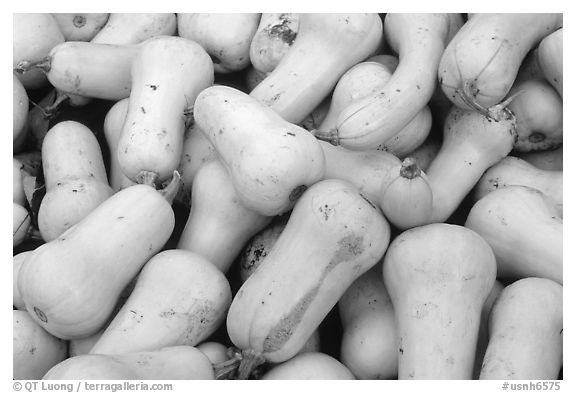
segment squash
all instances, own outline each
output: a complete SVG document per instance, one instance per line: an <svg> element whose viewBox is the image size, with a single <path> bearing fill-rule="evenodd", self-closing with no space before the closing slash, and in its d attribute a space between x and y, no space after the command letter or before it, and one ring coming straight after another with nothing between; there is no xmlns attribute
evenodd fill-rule
<svg viewBox="0 0 576 393"><path fill-rule="evenodd" d="M29 102L26 90L15 74L13 76L13 152L17 153L21 151L26 141L28 134L27 123L27 119L29 107Z"/></svg>
<svg viewBox="0 0 576 393"><path fill-rule="evenodd" d="M261 72L265 73L273 71L292 46L298 33L299 21L300 15L295 13L262 13L259 24L250 44L250 62L255 69Z"/></svg>
<svg viewBox="0 0 576 393"><path fill-rule="evenodd" d="M178 186L179 179L175 175L174 182L160 192L146 185L135 185L117 192L97 207L81 221L55 239L38 247L22 266L19 274L18 285L27 309L37 323L53 335L66 339L86 337L101 329L110 316L123 289L132 279L146 262L162 248L172 233L175 223L171 202ZM57 277L67 277L67 284L62 286L62 279Z"/></svg>
<svg viewBox="0 0 576 393"><path fill-rule="evenodd" d="M181 159L185 125L185 112L194 102L198 94L213 83L214 74L211 60L202 47L194 42L183 38L162 36L151 38L140 45L140 50L134 59L131 70L132 84L127 114L118 144L117 153L120 166L125 175L133 181L150 185L167 180L177 168Z"/></svg>
<svg viewBox="0 0 576 393"><path fill-rule="evenodd" d="M252 97L270 107L288 122L298 124L331 92L340 77L352 66L365 59L376 51L383 37L381 20L378 14L330 14L306 13L299 16L298 34L292 46L272 72L249 93Z"/></svg>
<svg viewBox="0 0 576 393"><path fill-rule="evenodd" d="M518 380L553 380L558 378L562 364L563 354L563 287L556 282L542 278L531 277L516 281L503 289L492 309L489 326L490 336L479 379Z"/></svg>
<svg viewBox="0 0 576 393"><path fill-rule="evenodd" d="M338 145L339 141L337 133L339 115L350 105L385 88L397 67L398 58L387 55L383 55L370 58L373 60L360 63L349 69L339 80L332 94L330 107L326 116L318 128L313 133L318 138ZM365 149L371 149L386 150L397 156L402 158L421 144L429 134L432 123L432 117L429 107L425 105L397 134L390 138L376 141L371 146L365 146Z"/></svg>
<svg viewBox="0 0 576 393"><path fill-rule="evenodd" d="M47 56L36 62L21 63L20 70L25 75L39 69L43 71L51 84L62 92L93 98L108 100L119 100L130 96L131 82L130 68L133 60L140 49L140 45L122 45L96 44L91 42L75 41L68 41L53 47Z"/></svg>
<svg viewBox="0 0 576 393"><path fill-rule="evenodd" d="M223 272L226 273L245 245L251 237L261 230L271 221L271 217L263 215L245 207L239 199L226 168L219 160L213 160L203 165L196 174L192 188L191 205L190 213L179 239L177 248L191 251L203 256Z"/></svg>
<svg viewBox="0 0 576 393"><path fill-rule="evenodd" d="M538 46L538 62L544 76L549 83L554 87L561 97L563 97L563 29L559 28L542 39Z"/></svg>
<svg viewBox="0 0 576 393"><path fill-rule="evenodd" d="M379 205L387 219L396 227L403 230L417 226L424 222L427 222L433 211L433 191L426 175L418 166L415 160L409 157L403 160L401 165L395 167L391 172L395 174L395 178L388 184L383 184L379 201Z"/></svg>
<svg viewBox="0 0 576 393"><path fill-rule="evenodd" d="M178 167L178 171L182 179L182 186L179 193L176 198L187 206L190 206L190 202L192 186L195 175L204 164L217 158L217 154L213 146L200 130L197 124L193 123L191 126L187 127L184 133L184 138L182 152L182 156Z"/></svg>
<svg viewBox="0 0 576 393"><path fill-rule="evenodd" d="M20 294L17 283L18 279L19 272L23 262L34 250L30 250L26 251L14 255L13 260L13 307L19 310L26 310L25 305Z"/></svg>
<svg viewBox="0 0 576 393"><path fill-rule="evenodd" d="M40 151L32 150L12 155L16 159L22 164L23 171L32 176L39 176L42 170L41 153Z"/></svg>
<svg viewBox="0 0 576 393"><path fill-rule="evenodd" d="M561 98L549 83L541 79L533 79L519 83L515 83L510 90L510 98L517 94L507 107L514 113L517 120L517 128L518 138L514 145L514 150L518 152L525 152L539 150L550 150L559 147L563 142L563 103Z"/></svg>
<svg viewBox="0 0 576 393"><path fill-rule="evenodd" d="M99 143L90 129L82 124L74 121L64 121L57 124L49 130L43 141L42 156L46 193L42 200L38 213L38 226L43 239L49 241L54 239L81 220L95 208L114 193L108 184L107 176Z"/></svg>
<svg viewBox="0 0 576 393"><path fill-rule="evenodd" d="M539 190L530 187L517 185L512 185L492 191L475 203L468 213L465 226L479 233L491 246L497 259L498 265L498 277L509 279L516 279L530 277L548 278L562 284L563 280L563 222L554 202Z"/></svg>
<svg viewBox="0 0 576 393"><path fill-rule="evenodd" d="M355 380L354 376L348 368L336 359L326 354L319 352L309 352L300 354L281 364L275 366L264 374L261 379L264 380Z"/></svg>
<svg viewBox="0 0 576 393"><path fill-rule="evenodd" d="M23 165L15 158L13 158L13 202L22 206L26 206L27 202L23 184L23 177L27 175L24 171Z"/></svg>
<svg viewBox="0 0 576 393"><path fill-rule="evenodd" d="M497 189L511 185L518 185L527 186L539 190L550 198L555 204L556 209L561 217L563 216L563 171L542 170L519 158L511 156L508 156L487 170L476 185L474 192L474 201L478 201L487 194Z"/></svg>
<svg viewBox="0 0 576 393"><path fill-rule="evenodd" d="M343 332L339 359L347 366L357 379L368 380L393 379L397 377L398 367L396 340L396 331L393 307L382 277L382 263L379 263L357 279L347 290L338 302L338 308L342 324Z"/></svg>
<svg viewBox="0 0 576 393"><path fill-rule="evenodd" d="M326 180L317 183L304 192L296 204L285 228L265 260L240 288L233 300L227 316L227 329L229 337L235 346L242 350L243 358L239 368L239 379L246 379L256 364L266 361L276 363L286 361L296 354L354 280L378 262L386 250L390 237L390 227L382 214L349 183L341 180Z"/></svg>
<svg viewBox="0 0 576 393"><path fill-rule="evenodd" d="M110 14L108 13L52 13L64 37L65 41L91 41L97 33L104 27L108 21Z"/></svg>
<svg viewBox="0 0 576 393"><path fill-rule="evenodd" d="M551 150L545 151L539 151L523 153L519 153L517 156L522 159L528 162L538 168L543 170L558 171L563 170L563 148L561 145L559 148Z"/></svg>
<svg viewBox="0 0 576 393"><path fill-rule="evenodd" d="M146 263L139 274L134 288L127 300L90 351L91 354L118 354L151 351L170 346L181 345L195 346L210 336L224 320L231 301L231 290L226 277L211 262L200 255L186 250L166 250L155 255Z"/></svg>
<svg viewBox="0 0 576 393"><path fill-rule="evenodd" d="M42 60L50 51L54 47L64 42L64 37L56 21L52 15L47 13L13 13L13 66L18 72L22 62L34 62ZM32 70L24 74L17 73L18 78L26 89L37 89L47 86L48 82L43 72L39 70Z"/></svg>
<svg viewBox="0 0 576 393"><path fill-rule="evenodd" d="M28 209L19 204L13 202L13 249L19 245L29 238L30 238L33 227L31 225L31 218Z"/></svg>
<svg viewBox="0 0 576 393"><path fill-rule="evenodd" d="M330 105L330 96L328 96L317 106L313 110L302 122L298 123L299 126L311 132L317 129L324 120L328 112Z"/></svg>
<svg viewBox="0 0 576 393"><path fill-rule="evenodd" d="M178 13L178 36L194 41L204 48L212 59L215 73L227 73L239 71L247 67L250 63L250 47L253 37L257 30L260 19L260 13Z"/></svg>
<svg viewBox="0 0 576 393"><path fill-rule="evenodd" d="M445 95L457 106L463 109L475 109L481 112L499 103L505 98L512 86L522 62L530 50L537 46L543 38L561 26L563 17L561 13L487 13L476 15L468 20L456 34L442 55L438 69L438 77Z"/></svg>
<svg viewBox="0 0 576 393"><path fill-rule="evenodd" d="M39 380L52 367L62 361L67 357L67 342L59 339L51 335L35 323L27 311L13 310L13 379L18 380Z"/></svg>
<svg viewBox="0 0 576 393"><path fill-rule="evenodd" d="M486 299L482 308L481 316L475 355L473 379L478 379L480 374L485 353L489 340L489 322L492 309L494 304L500 295L505 286L500 281L496 280L489 295Z"/></svg>
<svg viewBox="0 0 576 393"><path fill-rule="evenodd" d="M56 112L49 113L46 109L56 103L56 99L57 93L56 89L51 89L46 95L41 98L37 105L33 105L29 110L27 114L27 123L29 138L32 146L40 153L43 140L50 127L50 122Z"/></svg>
<svg viewBox="0 0 576 393"><path fill-rule="evenodd" d="M210 361L199 349L186 345L166 347L155 351L140 352L114 355L88 354L69 358L53 367L44 375L43 380L210 380L214 379L214 373Z"/></svg>
<svg viewBox="0 0 576 393"><path fill-rule="evenodd" d="M121 169L118 160L118 145L128 110L129 102L129 97L116 102L108 111L104 119L103 129L105 139L107 143L110 154L109 165L109 183L111 187L115 192L132 185L137 184L127 177Z"/></svg>
<svg viewBox="0 0 576 393"><path fill-rule="evenodd" d="M269 72L263 72L258 70L250 65L245 69L244 73L245 77L244 78L244 82L246 86L247 91L251 91L266 78Z"/></svg>
<svg viewBox="0 0 576 393"><path fill-rule="evenodd" d="M420 169L425 172L427 171L434 159L440 150L441 146L441 141L433 135L430 135L420 146L410 153L410 157L414 160Z"/></svg>
<svg viewBox="0 0 576 393"><path fill-rule="evenodd" d="M136 44L144 41L152 37L162 35L172 36L176 33L177 25L177 21L176 14L172 13L111 13L107 22L99 32L92 38L91 42L100 44L123 45Z"/></svg>
<svg viewBox="0 0 576 393"><path fill-rule="evenodd" d="M228 349L225 345L215 341L206 341L196 346L197 349L203 352L205 356L209 359L212 364L215 365L224 362L228 360L228 354L227 356Z"/></svg>
<svg viewBox="0 0 576 393"><path fill-rule="evenodd" d="M397 329L398 379L472 379L477 340L482 308L496 279L496 262L489 244L473 231L461 226L442 223L433 223L404 231L392 241L384 259L383 273L385 285L393 304Z"/></svg>
<svg viewBox="0 0 576 393"><path fill-rule="evenodd" d="M449 113L444 125L442 146L426 172L433 194L433 210L428 222L445 222L461 203L487 169L508 155L511 151L517 136L515 128L516 124L515 118L511 112L504 108L499 113L500 120L496 121L476 111L464 110L454 106Z"/></svg>
<svg viewBox="0 0 576 393"><path fill-rule="evenodd" d="M82 355L89 354L94 345L99 339L103 333L105 328L89 336L81 338L75 339L69 341L69 357L72 357Z"/></svg>
<svg viewBox="0 0 576 393"><path fill-rule="evenodd" d="M215 149L229 173L239 199L247 208L263 215L273 216L281 214L291 209L304 190L321 179L325 166L323 151L315 137L305 130L284 120L272 109L236 89L224 86L212 86L201 92L194 103L194 120Z"/></svg>
<svg viewBox="0 0 576 393"><path fill-rule="evenodd" d="M340 112L337 121L336 137L339 144L350 149L362 150L391 138L399 132L424 108L431 98L435 90L438 65L443 52L453 33L454 27L462 24L461 16L457 14L412 14L388 13L384 20L384 31L386 40L398 55L400 60L398 67L388 82L383 86L362 99L353 102Z"/></svg>

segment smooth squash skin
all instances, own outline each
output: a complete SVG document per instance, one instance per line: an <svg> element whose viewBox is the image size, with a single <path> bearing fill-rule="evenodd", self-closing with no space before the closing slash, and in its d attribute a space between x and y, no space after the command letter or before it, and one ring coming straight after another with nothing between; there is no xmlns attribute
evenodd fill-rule
<svg viewBox="0 0 576 393"><path fill-rule="evenodd" d="M384 22L384 33L387 41L399 57L399 65L390 79L383 87L360 100L355 101L342 110L337 118L336 141L348 149L362 150L391 138L403 128L426 106L433 94L437 83L437 71L441 56L453 33L453 25L462 25L460 14L413 14L387 13Z"/></svg>
<svg viewBox="0 0 576 393"><path fill-rule="evenodd" d="M129 97L116 102L108 111L104 119L103 129L105 138L110 152L109 171L109 183L112 189L116 192L137 183L127 177L121 169L118 159L118 146L124 124L128 110L129 102Z"/></svg>
<svg viewBox="0 0 576 393"><path fill-rule="evenodd" d="M51 335L39 326L26 311L17 310L13 310L13 379L18 380L36 380L41 379L50 368L67 358L67 342L59 339Z"/></svg>
<svg viewBox="0 0 576 393"><path fill-rule="evenodd" d="M496 278L496 262L489 244L473 231L461 226L441 223L422 226L404 231L391 243L384 259L383 274L385 284L393 304L397 329L398 379L472 379L474 360L482 309Z"/></svg>
<svg viewBox="0 0 576 393"><path fill-rule="evenodd" d="M524 152L542 150L552 150L563 144L563 104L562 99L548 82L542 79L531 79L513 85L510 91L510 96L518 93L508 106L517 119L517 128L518 138L514 145L514 150L518 152Z"/></svg>
<svg viewBox="0 0 576 393"><path fill-rule="evenodd" d="M15 74L13 76L13 152L17 153L21 151L28 134L27 121L29 106L29 99L25 88Z"/></svg>
<svg viewBox="0 0 576 393"><path fill-rule="evenodd" d="M393 307L382 277L382 263L379 263L361 276L351 285L338 302L338 309L342 321L343 331L340 353L340 361L347 366L357 379L368 380L393 379L397 377L398 367L396 340L396 331Z"/></svg>
<svg viewBox="0 0 576 393"><path fill-rule="evenodd" d="M29 251L25 251L18 254L14 255L13 260L13 306L17 309L26 311L25 305L23 301L17 284L19 272L23 262L34 250Z"/></svg>
<svg viewBox="0 0 576 393"><path fill-rule="evenodd" d="M445 222L473 188L484 172L509 154L512 150L517 136L515 128L516 124L514 116L505 109L501 112L501 119L497 121L489 118L479 112L453 107L449 113L444 125L442 146L432 162L426 172L433 194L433 210L427 222Z"/></svg>
<svg viewBox="0 0 576 393"><path fill-rule="evenodd" d="M150 257L157 253L170 237L175 223L174 214L170 203L175 191L172 187L163 194L146 185L134 185L118 192L102 203L81 221L54 240L37 247L20 269L18 285L27 309L37 323L55 336L66 339L86 337L101 329L110 316L123 289L133 278ZM66 278L67 285L62 285L62 277Z"/></svg>
<svg viewBox="0 0 576 393"><path fill-rule="evenodd" d="M291 209L304 190L321 179L325 168L324 154L316 138L304 129L286 121L272 109L236 89L224 86L214 86L201 91L194 105L194 118L200 129L214 147L229 173L240 200L246 207L264 215L272 216L281 214Z"/></svg>
<svg viewBox="0 0 576 393"><path fill-rule="evenodd" d="M214 373L210 361L200 350L188 345L166 347L158 350L114 355L90 354L69 358L53 367L44 375L43 380L214 380Z"/></svg>
<svg viewBox="0 0 576 393"><path fill-rule="evenodd" d="M536 47L543 38L562 26L563 14L545 13L525 13L521 14L503 13L480 13L469 19L456 34L443 53L438 69L438 77L445 95L457 106L464 109L486 109L498 104L504 99L512 86L522 62L530 50Z"/></svg>
<svg viewBox="0 0 576 393"><path fill-rule="evenodd" d="M490 317L490 340L485 354L479 379L518 380L554 380L558 378L562 364L563 354L563 286L548 279L531 277L519 280L504 288L493 307Z"/></svg>
<svg viewBox="0 0 576 393"><path fill-rule="evenodd" d="M80 123L73 121L64 121L57 124L49 130L44 139L42 149L42 158L46 192L42 200L38 214L38 227L45 242L53 240L81 220L99 205L114 193L113 189L109 186L101 150L98 140L89 128Z"/></svg>
<svg viewBox="0 0 576 393"><path fill-rule="evenodd" d="M354 102L362 99L384 88L392 76L398 64L398 60L395 56L382 55L376 56L349 69L339 80L331 96L330 108L317 130L313 131L314 135L319 138L337 145L338 141L336 134L339 116L343 110ZM401 158L423 143L430 131L432 123L432 116L429 108L425 105L398 133L391 138L374 142L370 147L366 146L366 149L375 149L388 151Z"/></svg>
<svg viewBox="0 0 576 393"><path fill-rule="evenodd" d="M538 277L551 279L561 284L563 280L563 222L557 210L554 202L539 190L525 186L511 185L491 192L474 204L470 211L466 220L465 226L480 234L491 246L497 259L498 265L498 277L514 279L530 277Z"/></svg>
<svg viewBox="0 0 576 393"><path fill-rule="evenodd" d="M228 73L242 70L250 64L250 45L259 25L261 13L233 13L229 14L223 13L178 13L178 35L182 37L196 42L203 47L213 60L215 73Z"/></svg>
<svg viewBox="0 0 576 393"><path fill-rule="evenodd" d="M554 87L561 97L563 97L563 29L561 28L543 38L538 47L538 62L544 76L549 83Z"/></svg>
<svg viewBox="0 0 576 393"><path fill-rule="evenodd" d="M136 44L144 41L149 38L162 35L171 36L176 33L177 25L176 13L111 13L107 22L99 32L92 38L91 42L95 43L117 45L125 45Z"/></svg>
<svg viewBox="0 0 576 393"><path fill-rule="evenodd" d="M200 255L186 250L167 250L157 254L148 261L139 274L134 288L129 297L91 350L90 354L116 354L140 352L157 350L168 346L183 345L195 346L210 336L225 319L226 313L231 301L231 293L230 286L225 276L211 262Z"/></svg>
<svg viewBox="0 0 576 393"><path fill-rule="evenodd" d="M266 216L245 207L239 199L226 168L219 160L213 160L202 166L196 174L192 188L191 205L190 213L177 245L179 249L188 250L203 256L224 273L228 271L234 261L250 238L261 230L271 221L272 217Z"/></svg>
<svg viewBox="0 0 576 393"><path fill-rule="evenodd" d="M179 165L182 153L185 124L185 112L194 102L199 93L213 83L214 73L211 59L202 47L194 42L183 38L162 36L151 38L141 45L140 50L134 59L131 70L132 85L128 110L118 145L118 159L121 169L128 178L135 182L153 184L145 178L150 175L154 183L160 183L170 178Z"/></svg>
<svg viewBox="0 0 576 393"><path fill-rule="evenodd" d="M298 33L300 14L294 13L262 13L257 29L250 43L250 62L255 69L263 73L267 73L273 71L292 46Z"/></svg>
<svg viewBox="0 0 576 393"><path fill-rule="evenodd" d="M249 93L252 97L270 107L286 120L296 124L301 122L332 90L340 77L352 66L374 53L379 46L383 36L381 18L376 14L329 14L307 13L299 16L298 34L292 46L272 72Z"/></svg>
<svg viewBox="0 0 576 393"><path fill-rule="evenodd" d="M227 317L227 331L234 345L243 351L244 358L240 366L240 378L248 376L255 363L266 361L276 363L286 361L295 355L354 280L377 263L386 250L390 237L390 227L383 215L348 182L337 180L326 180L318 183L308 189L297 202L285 228L264 261L241 287L234 298Z"/></svg>
<svg viewBox="0 0 576 393"><path fill-rule="evenodd" d="M563 170L543 170L518 157L508 156L486 171L475 187L474 194L474 201L478 201L490 192L505 187L512 185L516 185L527 186L539 190L553 201L561 218L563 215Z"/></svg>
<svg viewBox="0 0 576 393"><path fill-rule="evenodd" d="M104 26L108 22L110 14L108 13L52 13L64 37L65 41L90 41Z"/></svg>
<svg viewBox="0 0 576 393"><path fill-rule="evenodd" d="M261 380L354 380L356 379L349 369L336 359L326 354L319 352L306 352L298 355L285 362L275 366L269 371L262 376Z"/></svg>
<svg viewBox="0 0 576 393"><path fill-rule="evenodd" d="M34 62L42 60L50 51L54 47L64 42L64 37L56 21L52 15L48 13L13 13L13 67L18 68L20 62ZM37 89L48 85L48 81L42 71L38 70L32 70L23 74L17 73L18 78L26 89Z"/></svg>
<svg viewBox="0 0 576 393"><path fill-rule="evenodd" d="M209 359L212 364L215 365L224 362L228 360L228 354L227 356L228 348L223 344L218 342L212 341L206 341L196 346L197 349L203 352L205 356Z"/></svg>
<svg viewBox="0 0 576 393"><path fill-rule="evenodd" d="M561 146L558 148L553 150L543 151L539 151L524 153L519 153L518 157L530 163L536 167L543 170L558 171L563 171L563 147Z"/></svg>

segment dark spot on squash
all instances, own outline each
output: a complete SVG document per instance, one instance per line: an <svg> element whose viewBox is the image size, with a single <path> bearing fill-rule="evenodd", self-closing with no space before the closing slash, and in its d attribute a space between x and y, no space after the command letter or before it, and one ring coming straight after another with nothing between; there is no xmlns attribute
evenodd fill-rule
<svg viewBox="0 0 576 393"><path fill-rule="evenodd" d="M150 84L150 85L147 86L154 91L155 91L159 88L157 87L159 86L155 85Z"/></svg>
<svg viewBox="0 0 576 393"><path fill-rule="evenodd" d="M291 132L287 132L286 136L287 135L289 135L295 137L296 135L296 134Z"/></svg>
<svg viewBox="0 0 576 393"><path fill-rule="evenodd" d="M143 113L146 114L145 108L141 106L140 108Z"/></svg>
<svg viewBox="0 0 576 393"><path fill-rule="evenodd" d="M78 28L80 28L86 25L86 17L85 17L81 15L75 15L73 19L73 25Z"/></svg>
<svg viewBox="0 0 576 393"><path fill-rule="evenodd" d="M34 355L35 351L36 351L37 347L32 347L31 349L30 347L29 353L32 355Z"/></svg>
<svg viewBox="0 0 576 393"><path fill-rule="evenodd" d="M35 313L39 320L45 323L47 323L48 320L47 317L44 312L35 306L34 307L33 309Z"/></svg>
<svg viewBox="0 0 576 393"><path fill-rule="evenodd" d="M126 217L122 216L118 216L117 219L120 220L124 219Z"/></svg>

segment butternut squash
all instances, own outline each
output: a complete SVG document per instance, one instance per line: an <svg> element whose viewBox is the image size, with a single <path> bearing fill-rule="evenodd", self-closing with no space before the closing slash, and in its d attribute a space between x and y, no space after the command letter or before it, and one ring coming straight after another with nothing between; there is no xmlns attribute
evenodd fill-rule
<svg viewBox="0 0 576 393"><path fill-rule="evenodd" d="M132 185L137 184L127 177L121 169L118 159L118 145L128 110L129 98L125 98L116 102L108 111L104 119L103 129L105 138L108 146L110 159L109 160L109 183L111 187L115 192Z"/></svg>
<svg viewBox="0 0 576 393"><path fill-rule="evenodd" d="M398 366L396 342L396 331L393 307L382 277L382 263L378 263L367 272L358 278L347 290L338 302L338 308L342 323L343 331L340 353L340 361L347 366L357 379L368 380L392 379L396 378L398 371Z"/></svg>
<svg viewBox="0 0 576 393"><path fill-rule="evenodd" d="M543 170L548 170L552 171L563 170L563 148L561 145L559 148L547 151L539 151L523 153L519 153L518 157L530 163L536 167Z"/></svg>
<svg viewBox="0 0 576 393"><path fill-rule="evenodd" d="M13 306L17 309L26 311L25 305L20 294L17 283L18 279L19 272L23 262L34 250L30 250L26 251L14 255L13 260Z"/></svg>
<svg viewBox="0 0 576 393"><path fill-rule="evenodd" d="M13 310L13 379L18 380L36 380L41 379L46 372L52 367L62 361L67 357L67 342L59 339L51 335L39 326L26 311L17 310Z"/></svg>
<svg viewBox="0 0 576 393"><path fill-rule="evenodd" d="M539 190L552 200L555 204L556 209L561 217L563 216L563 171L559 170L553 171L540 169L521 159L513 156L508 156L486 171L475 187L474 196L474 201L478 201L487 194L497 189L511 185L518 185L527 186Z"/></svg>
<svg viewBox="0 0 576 393"><path fill-rule="evenodd" d="M508 107L514 114L517 120L517 128L518 138L514 145L514 150L520 152L555 149L563 143L563 103L561 98L550 84L541 79L531 79L511 86L510 97L519 94L510 103Z"/></svg>
<svg viewBox="0 0 576 393"><path fill-rule="evenodd" d="M402 164L392 170L396 177L388 184L383 184L379 201L379 205L387 219L396 227L402 230L414 227L428 221L433 212L433 191L425 173L419 167L415 160L409 157L403 160Z"/></svg>
<svg viewBox="0 0 576 393"><path fill-rule="evenodd" d="M15 74L13 76L13 152L17 153L21 151L25 143L28 133L27 124L27 119L29 107L29 102L26 90Z"/></svg>
<svg viewBox="0 0 576 393"><path fill-rule="evenodd" d="M99 339L103 333L105 329L101 329L101 330L89 336L81 338L75 339L69 341L69 357L73 357L76 356L89 354L94 345Z"/></svg>
<svg viewBox="0 0 576 393"><path fill-rule="evenodd" d="M168 179L177 168L181 159L185 125L185 110L191 106L200 92L212 84L214 74L211 60L202 47L193 41L178 37L159 36L151 38L141 45L140 49L132 64L131 72L132 84L127 114L118 144L118 161L123 172L132 181L149 184L160 183Z"/></svg>
<svg viewBox="0 0 576 393"><path fill-rule="evenodd" d="M49 241L54 239L81 220L100 204L114 193L108 184L102 153L98 141L90 129L82 124L75 121L64 121L57 124L49 130L43 141L42 156L46 193L42 200L38 214L38 227L44 240Z"/></svg>
<svg viewBox="0 0 576 393"><path fill-rule="evenodd" d="M136 44L144 41L152 37L162 35L172 36L176 33L177 25L176 13L111 13L107 22L99 32L92 38L91 42L95 43L117 45L123 45Z"/></svg>
<svg viewBox="0 0 576 393"><path fill-rule="evenodd" d="M52 13L64 37L65 41L91 41L97 33L104 27L108 21L110 14L108 13Z"/></svg>
<svg viewBox="0 0 576 393"><path fill-rule="evenodd" d="M538 62L547 81L554 87L561 97L563 97L563 29L559 28L542 39L538 46Z"/></svg>
<svg viewBox="0 0 576 393"><path fill-rule="evenodd" d="M501 102L510 90L523 60L531 49L535 48L543 38L562 26L563 14L553 13L523 13L519 14L505 13L480 13L469 19L456 34L442 55L438 70L438 77L443 90L447 97L457 106L464 109L475 109L481 112Z"/></svg>
<svg viewBox="0 0 576 393"><path fill-rule="evenodd" d="M438 66L443 52L451 37L453 26L463 24L460 14L411 14L387 13L384 22L384 33L387 41L399 57L399 64L388 83L364 98L353 102L340 112L337 121L336 137L339 144L350 149L362 150L391 138L409 123L426 105L434 93Z"/></svg>
<svg viewBox="0 0 576 393"><path fill-rule="evenodd" d="M441 141L437 138L432 135L423 142L420 146L410 153L410 157L416 162L418 166L422 171L426 172L441 148Z"/></svg>
<svg viewBox="0 0 576 393"><path fill-rule="evenodd" d="M559 215L554 202L547 197L540 191L530 187L517 185L511 185L489 193L473 205L466 220L465 226L479 233L491 246L497 259L498 265L498 277L513 279L532 277L548 278L562 284L563 278L563 222Z"/></svg>
<svg viewBox="0 0 576 393"><path fill-rule="evenodd" d="M178 13L178 35L182 37L196 42L205 49L212 59L214 66L214 71L218 73L228 73L242 70L250 64L250 46L259 24L260 18L260 13L194 13Z"/></svg>
<svg viewBox="0 0 576 393"><path fill-rule="evenodd" d="M549 380L557 379L562 365L563 351L563 287L552 280L532 277L519 280L504 288L493 307L490 319L490 339L481 370L480 379Z"/></svg>
<svg viewBox="0 0 576 393"><path fill-rule="evenodd" d="M255 69L263 73L265 73L273 71L291 47L294 42L298 32L299 22L300 15L295 13L262 13L259 24L250 44L250 62Z"/></svg>
<svg viewBox="0 0 576 393"><path fill-rule="evenodd" d="M263 72L258 70L252 66L248 66L245 70L245 76L244 80L247 90L251 91L266 78L269 72Z"/></svg>
<svg viewBox="0 0 576 393"><path fill-rule="evenodd" d="M313 132L316 137L338 145L339 141L337 133L339 114L355 101L361 100L377 91L383 90L392 76L398 64L397 57L382 55L371 58L373 60L360 63L349 69L339 80L332 94L330 107L326 116L316 131ZM402 158L421 144L428 136L432 123L432 118L429 108L425 105L394 137L377 141L369 146L365 146L365 149L372 149L385 150Z"/></svg>
<svg viewBox="0 0 576 393"><path fill-rule="evenodd" d="M202 352L195 348L187 345L167 347L154 351L112 355L90 354L69 358L53 367L44 375L43 379L48 380L211 380L215 378L210 361Z"/></svg>
<svg viewBox="0 0 576 393"><path fill-rule="evenodd" d="M248 95L230 87L214 86L206 89L199 94L194 105L194 118L200 129L212 144L229 173L239 199L247 208L263 215L271 216L281 214L291 209L304 190L321 179L324 173L325 165L323 152L316 138L307 131L282 119L276 112Z"/></svg>
<svg viewBox="0 0 576 393"><path fill-rule="evenodd" d="M262 376L262 380L355 380L354 376L348 368L336 359L326 354L319 352L308 352L300 354L281 364L275 366Z"/></svg>
<svg viewBox="0 0 576 393"><path fill-rule="evenodd" d="M58 24L52 15L47 13L13 13L13 65L15 69L19 69L22 62L34 62L42 60L51 50L54 47L64 42L64 37L59 28ZM18 78L26 89L36 89L47 86L48 82L43 72L39 70L32 70L24 74L17 73Z"/></svg>
<svg viewBox="0 0 576 393"><path fill-rule="evenodd" d="M285 228L265 260L240 288L233 300L227 318L228 335L235 346L242 350L243 358L239 368L239 379L246 378L257 364L266 361L276 363L286 361L295 355L354 280L378 262L386 250L390 237L390 227L381 213L348 182L337 180L324 180L310 187L297 202Z"/></svg>
<svg viewBox="0 0 576 393"><path fill-rule="evenodd" d="M196 346L197 349L203 352L205 356L209 359L212 364L215 365L227 361L228 357L227 353L228 349L225 345L218 342L212 341L206 341Z"/></svg>
<svg viewBox="0 0 576 393"><path fill-rule="evenodd" d="M185 250L166 250L152 257L145 265L139 275L134 289L122 307L90 351L91 354L118 354L151 351L170 346L181 345L195 346L204 340L217 329L224 319L231 300L231 291L226 277L206 259L198 254Z"/></svg>
<svg viewBox="0 0 576 393"><path fill-rule="evenodd" d="M173 183L160 193L147 185L135 185L117 192L101 204L82 220L57 238L38 247L22 266L19 274L18 285L27 309L37 323L53 335L66 339L86 337L101 329L111 314L122 291L151 256L155 255L164 245L173 231L175 219L170 203L176 191L179 179L175 176ZM67 285L62 285L62 279L56 278L64 274L67 278Z"/></svg>
<svg viewBox="0 0 576 393"><path fill-rule="evenodd" d="M299 15L298 34L290 49L271 73L251 91L250 96L270 107L288 122L299 123L331 92L340 77L352 66L370 56L378 47L383 38L381 18L376 14L329 14L308 13Z"/></svg>
<svg viewBox="0 0 576 393"><path fill-rule="evenodd" d="M263 215L245 207L239 199L226 168L219 160L213 160L203 165L196 174L192 188L191 209L187 220L178 242L177 248L191 251L203 256L223 272L227 272L243 247L251 237L261 230L271 221L271 217Z"/></svg>
<svg viewBox="0 0 576 393"><path fill-rule="evenodd" d="M472 379L474 361L482 308L496 279L496 263L493 252L487 242L473 231L461 226L442 223L435 223L407 230L398 235L391 244L384 259L383 273L385 285L393 304L397 329L398 379Z"/></svg>

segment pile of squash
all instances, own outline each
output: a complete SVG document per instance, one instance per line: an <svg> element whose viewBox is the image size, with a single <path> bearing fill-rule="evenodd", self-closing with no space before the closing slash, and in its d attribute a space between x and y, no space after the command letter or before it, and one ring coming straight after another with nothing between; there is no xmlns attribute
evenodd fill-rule
<svg viewBox="0 0 576 393"><path fill-rule="evenodd" d="M14 14L13 57L14 93L13 176L14 206L13 378L25 379L562 379L563 329L562 14L111 14Z"/></svg>

